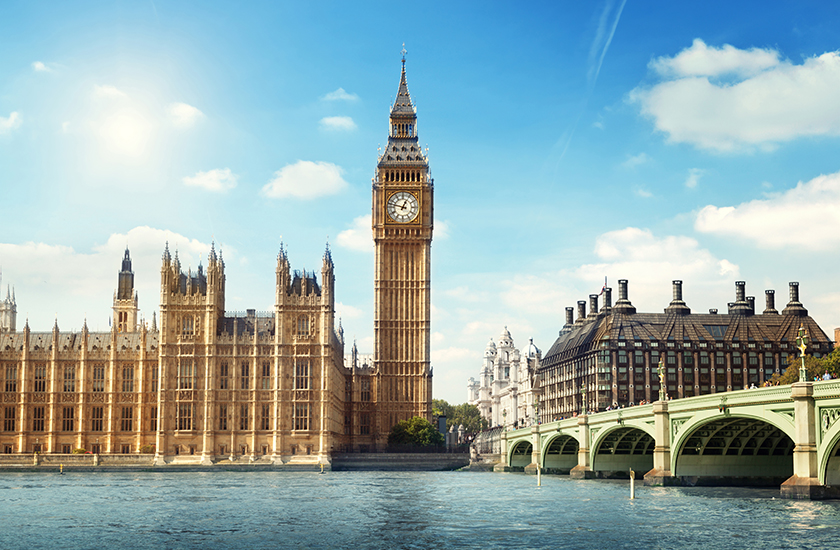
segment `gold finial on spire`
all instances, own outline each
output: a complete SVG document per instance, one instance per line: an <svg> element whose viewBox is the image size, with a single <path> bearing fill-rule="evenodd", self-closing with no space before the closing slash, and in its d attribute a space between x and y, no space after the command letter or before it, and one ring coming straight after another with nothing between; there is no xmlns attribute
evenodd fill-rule
<svg viewBox="0 0 840 550"><path fill-rule="evenodd" d="M404 66L406 60L405 57L407 52L405 48L405 43L403 43L403 47L400 53L401 53L402 57L402 62Z"/></svg>

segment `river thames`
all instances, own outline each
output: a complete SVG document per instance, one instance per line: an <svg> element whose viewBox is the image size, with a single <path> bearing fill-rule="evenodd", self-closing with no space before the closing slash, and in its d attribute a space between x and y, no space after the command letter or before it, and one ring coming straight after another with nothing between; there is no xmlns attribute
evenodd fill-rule
<svg viewBox="0 0 840 550"><path fill-rule="evenodd" d="M333 472L325 474L260 472L84 473L69 472L62 476L50 473L0 474L0 548L542 548L609 549L840 548L840 501L793 501L778 499L778 489L684 488L637 488L637 499L629 500L629 481L571 480L562 476L544 476L538 488L534 476L469 472L406 473L392 472Z"/></svg>

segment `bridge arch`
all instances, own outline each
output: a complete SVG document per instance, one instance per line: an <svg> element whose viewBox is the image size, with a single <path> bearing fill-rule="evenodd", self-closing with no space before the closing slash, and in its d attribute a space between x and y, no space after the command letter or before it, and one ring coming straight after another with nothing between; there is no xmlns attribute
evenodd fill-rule
<svg viewBox="0 0 840 550"><path fill-rule="evenodd" d="M591 469L600 477L612 477L618 474L622 477L628 476L631 468L638 473L640 477L653 468L653 452L655 445L655 434L653 428L647 425L619 424L614 427L606 428L599 431L593 440L591 450Z"/></svg>
<svg viewBox="0 0 840 550"><path fill-rule="evenodd" d="M571 469L578 465L578 454L580 445L576 436L560 432L546 439L542 447L541 465L547 472L568 474Z"/></svg>
<svg viewBox="0 0 840 550"><path fill-rule="evenodd" d="M707 411L696 415L682 425L671 447L671 470L676 477L696 477L698 482L713 484L732 483L735 479L757 485L779 485L793 474L793 423L786 417L774 412L763 410L758 412L740 411L736 413Z"/></svg>
<svg viewBox="0 0 840 550"><path fill-rule="evenodd" d="M531 463L532 457L532 443L527 440L520 440L514 444L509 452L508 466L512 468L523 468Z"/></svg>
<svg viewBox="0 0 840 550"><path fill-rule="evenodd" d="M819 450L819 480L823 485L836 486L840 485L840 422L835 422L831 423L832 417L823 412L822 418L817 419L824 425L815 427L818 431L828 424L829 426L822 439L822 444Z"/></svg>

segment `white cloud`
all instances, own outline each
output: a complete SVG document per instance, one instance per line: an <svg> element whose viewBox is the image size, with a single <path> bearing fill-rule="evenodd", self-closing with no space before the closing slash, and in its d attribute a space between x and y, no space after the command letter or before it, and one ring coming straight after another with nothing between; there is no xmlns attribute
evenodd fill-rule
<svg viewBox="0 0 840 550"><path fill-rule="evenodd" d="M805 183L799 182L796 187L764 199L755 200L735 206L719 207L710 204L699 211L695 222L695 229L701 232L745 239L763 248L778 249L787 247L817 251L834 251L840 243L840 172L832 174L819 176Z"/></svg>
<svg viewBox="0 0 840 550"><path fill-rule="evenodd" d="M188 186L199 187L212 192L224 192L236 187L237 183L237 175L233 174L228 167L223 169L215 169L204 172L198 171L195 176L182 178L183 183Z"/></svg>
<svg viewBox="0 0 840 550"><path fill-rule="evenodd" d="M669 282L677 279L689 281L693 284L724 283L739 275L739 267L728 260L715 258L710 251L701 248L695 239L684 236L673 236L657 237L648 229L629 227L624 229L605 233L597 238L594 253L603 262L583 265L574 272L582 280L601 281L605 275L613 274L618 278L634 279L643 288L658 292Z"/></svg>
<svg viewBox="0 0 840 550"><path fill-rule="evenodd" d="M111 85L95 85L93 93L94 97L99 98L105 98L118 99L127 98L128 96L126 93Z"/></svg>
<svg viewBox="0 0 840 550"><path fill-rule="evenodd" d="M354 218L352 227L341 232L337 236L336 243L340 246L353 250L364 252L374 252L374 245L372 235L372 218L370 214Z"/></svg>
<svg viewBox="0 0 840 550"><path fill-rule="evenodd" d="M10 131L19 127L22 121L20 114L16 110L10 113L9 117L0 117L0 134L6 133Z"/></svg>
<svg viewBox="0 0 840 550"><path fill-rule="evenodd" d="M52 72L52 69L51 69L42 62L40 61L36 61L32 63L32 67L35 72Z"/></svg>
<svg viewBox="0 0 840 550"><path fill-rule="evenodd" d="M444 220L434 220L434 232L433 237L439 240L448 238L450 234L450 227L449 223Z"/></svg>
<svg viewBox="0 0 840 550"><path fill-rule="evenodd" d="M800 137L840 135L840 102L835 100L840 84L840 52L828 52L796 65L787 60L779 61L777 51L760 49L740 50L728 45L721 48L708 47L697 39L692 46L672 58L662 57L650 63L660 80L652 86L635 88L629 95L629 100L638 104L642 114L652 119L657 130L666 134L670 142L690 144L698 148L719 152L749 151L754 149L771 150L780 144Z"/></svg>
<svg viewBox="0 0 840 550"><path fill-rule="evenodd" d="M697 168L690 168L687 178L684 183L685 187L691 189L695 189L701 177L704 173L704 170Z"/></svg>
<svg viewBox="0 0 840 550"><path fill-rule="evenodd" d="M449 348L438 349L432 348L431 357L433 364L437 362L480 362L483 350L479 350L475 349L458 347L447 347Z"/></svg>
<svg viewBox="0 0 840 550"><path fill-rule="evenodd" d="M363 310L340 302L336 302L335 305L336 317L344 320L353 319L357 319L363 316Z"/></svg>
<svg viewBox="0 0 840 550"><path fill-rule="evenodd" d="M635 194L640 197L645 198L650 198L654 195L650 191L642 188L638 188L635 190Z"/></svg>
<svg viewBox="0 0 840 550"><path fill-rule="evenodd" d="M70 132L71 125L71 121L64 121L61 126L62 130L62 132L66 134Z"/></svg>
<svg viewBox="0 0 840 550"><path fill-rule="evenodd" d="M774 50L754 48L747 50L741 50L727 44L720 48L708 47L703 40L696 38L691 47L685 49L674 57L660 57L652 61L649 66L663 77L676 78L699 76L716 77L726 75L734 75L742 77L749 77L776 66L780 63L778 52Z"/></svg>
<svg viewBox="0 0 840 550"><path fill-rule="evenodd" d="M342 177L343 169L333 163L305 161L300 160L293 164L287 165L275 173L273 179L262 188L262 195L272 198L294 197L304 199L309 199L337 193L349 185Z"/></svg>
<svg viewBox="0 0 840 550"><path fill-rule="evenodd" d="M342 87L338 88L338 89L323 96L321 99L327 101L355 101L359 99L358 95L351 93L346 92Z"/></svg>
<svg viewBox="0 0 840 550"><path fill-rule="evenodd" d="M652 160L646 153L642 152L637 155L630 156L628 155L627 159L623 162L621 164L622 167L628 169L633 169Z"/></svg>
<svg viewBox="0 0 840 550"><path fill-rule="evenodd" d="M352 118L347 116L330 116L320 119L320 125L322 129L338 131L348 131L355 130L357 127Z"/></svg>
<svg viewBox="0 0 840 550"><path fill-rule="evenodd" d="M174 103L168 106L168 113L173 124L175 126L179 128L191 128L200 119L204 117L204 115L200 110L193 106L183 103Z"/></svg>
<svg viewBox="0 0 840 550"><path fill-rule="evenodd" d="M90 253L79 252L68 246L39 242L18 244L0 243L0 256L3 260L3 273L5 281L15 286L19 311L18 330L22 327L25 318L29 317L32 329L38 331L50 330L56 313L61 330L79 330L86 316L91 330L108 330L108 320L111 315L111 303L125 247L129 246L135 278L135 287L139 294L141 313L150 322L153 310L157 310L160 292L160 277L161 255L167 240L173 257L177 248L184 270L188 267L196 268L200 259L206 260L211 245L171 231L141 226L124 233L111 234L105 243L94 247ZM230 251L226 249L226 257L231 257Z"/></svg>

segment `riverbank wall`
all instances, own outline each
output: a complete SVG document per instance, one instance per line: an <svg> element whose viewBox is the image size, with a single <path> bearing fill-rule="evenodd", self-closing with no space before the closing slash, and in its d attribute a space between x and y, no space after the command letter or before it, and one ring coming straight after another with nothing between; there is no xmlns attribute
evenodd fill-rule
<svg viewBox="0 0 840 550"><path fill-rule="evenodd" d="M201 463L200 456L170 456L156 462L155 456L150 454L136 455L53 454L35 455L0 455L0 472L54 472L65 471L96 472L119 471L183 472L190 471L299 471L303 472L334 471L439 471L454 470L469 465L469 454L437 453L350 453L346 454L334 454L326 459L320 459L316 456L294 456L274 461L270 456L239 456L231 460L227 457L214 458L208 463Z"/></svg>

